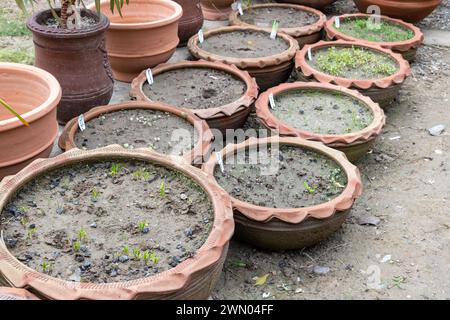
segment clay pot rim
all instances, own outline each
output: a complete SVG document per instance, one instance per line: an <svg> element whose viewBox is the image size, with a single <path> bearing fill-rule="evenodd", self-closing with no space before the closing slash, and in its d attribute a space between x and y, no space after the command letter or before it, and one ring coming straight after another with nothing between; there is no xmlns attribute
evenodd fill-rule
<svg viewBox="0 0 450 320"><path fill-rule="evenodd" d="M161 64L151 69L153 76L166 72L186 68L206 68L219 70L232 75L244 82L247 88L244 94L238 99L228 104L222 106L206 109L195 109L176 107L184 110L188 110L200 118L206 120L210 120L225 116L229 117L238 112L250 107L256 99L258 95L258 87L255 79L251 77L247 71L241 70L235 66L217 62L202 60L195 61L180 61L176 63L167 63ZM132 81L131 86L130 96L135 98L140 101L152 101L145 94L143 90L143 86L147 81L146 74L146 70L144 70Z"/></svg>
<svg viewBox="0 0 450 320"><path fill-rule="evenodd" d="M41 118L57 107L57 101L61 100L62 92L60 84L54 76L45 70L32 66L22 64L5 62L0 62L0 74L11 74L11 72L15 73L19 72L22 77L32 76L40 78L46 85L49 91L47 99L40 105L21 115L25 120L31 124L32 122ZM2 132L16 128L24 125L21 121L12 115L10 119L0 120L0 132Z"/></svg>
<svg viewBox="0 0 450 320"><path fill-rule="evenodd" d="M7 296L12 297L12 300L39 300L39 298L25 289L14 288L10 287L0 287L0 300L2 300L1 297L4 296L9 297Z"/></svg>
<svg viewBox="0 0 450 320"><path fill-rule="evenodd" d="M313 8L301 5L285 3L269 3L265 4L259 4L250 6L252 9L276 7L277 8L290 8L294 9L298 11L303 11L314 14L318 17L318 20L312 24L299 27L279 28L279 32L285 33L295 38L303 36L310 35L314 33L320 32L323 28L327 19L325 14L318 10ZM251 24L245 22L240 19L240 15L237 11L233 11L229 16L229 20L231 25L247 26L258 26ZM262 28L270 32L272 28ZM249 9L248 8L244 8L244 12Z"/></svg>
<svg viewBox="0 0 450 320"><path fill-rule="evenodd" d="M354 87L365 90L371 88L376 88L383 89L403 83L406 78L411 75L411 69L409 63L398 53L394 53L392 50L383 48L381 46L373 44L363 43L359 41L352 41L338 40L336 41L323 41L313 44L305 45L297 54L295 58L295 65L296 69L301 71L306 77L311 77L311 76L319 82L331 83L342 86L347 88ZM389 56L398 63L398 71L390 76L379 79L353 79L333 76L317 70L310 66L306 59L307 54L309 47L314 53L314 50L326 47L362 47Z"/></svg>
<svg viewBox="0 0 450 320"><path fill-rule="evenodd" d="M312 150L328 157L335 161L345 172L347 176L347 184L345 188L339 196L329 201L320 204L302 208L274 208L258 206L244 201L239 200L229 195L232 200L233 208L237 210L246 217L252 220L265 223L275 219L288 223L295 224L300 223L309 217L319 219L325 219L335 214L336 212L348 210L353 204L354 200L362 194L362 184L358 168L349 162L344 154L337 150L329 148L319 142L311 141L296 137L285 137L273 136L273 137L257 139L253 137L239 144L228 144L225 148L220 151L222 158L226 158L227 154L234 153L240 149L253 146L262 143L276 143L295 146ZM202 170L215 180L214 173L214 169L217 164L217 157L211 157L203 166Z"/></svg>
<svg viewBox="0 0 450 320"><path fill-rule="evenodd" d="M218 262L234 231L234 224L231 201L228 195L220 189L216 183L202 171L185 163L180 157L166 156L144 149L127 150L118 145L111 145L106 147L89 151L73 149L53 158L36 160L15 175L6 177L0 182L0 209L4 207L14 192L24 184L49 170L65 167L85 161L119 158L131 160L138 160L151 162L182 173L197 182L208 195L214 208L214 222L210 234L204 243L196 252L194 256L185 260L175 267L150 277L146 277L122 282L100 283L77 283L49 276L28 267L13 256L6 247L2 237L0 243L0 272L14 287L31 288L45 296L54 299L134 299L142 295L156 293L173 292L183 288L193 276L206 269Z"/></svg>
<svg viewBox="0 0 450 320"><path fill-rule="evenodd" d="M109 19L103 14L101 14L99 19L95 11L88 9L82 8L81 10L86 13L94 15L98 20L96 24L88 27L77 30L78 29L68 29L52 28L42 25L37 22L38 18L43 15L51 15L50 9L39 11L32 16L28 19L26 24L28 29L33 32L45 37L60 38L64 39L69 38L83 38L88 36L92 36L102 32L108 28L110 24Z"/></svg>
<svg viewBox="0 0 450 320"><path fill-rule="evenodd" d="M277 36L283 39L289 46L287 50L271 56L252 58L240 58L223 56L208 52L202 49L198 46L198 34L191 37L189 40L187 45L188 49L192 55L198 58L210 61L215 61L234 65L241 69L252 68L263 68L282 64L291 60L295 57L296 52L299 48L298 41L286 34L282 33L278 33ZM260 32L270 34L267 30L255 27L231 26L227 26L210 30L204 33L204 39L219 34L226 32L243 31L249 31Z"/></svg>
<svg viewBox="0 0 450 320"><path fill-rule="evenodd" d="M379 42L366 40L353 37L337 30L333 27L334 23L336 17L338 17L342 20L352 19L357 18L372 17L373 15L366 14L362 13L357 13L353 14L345 14L339 16L334 16L327 21L325 25L325 31L328 38L332 40L336 39L340 39L348 41L358 41L362 43L376 44L385 48L402 52L405 52L413 48L419 47L422 43L424 39L424 35L419 28L410 23L405 22L399 19L390 18L390 17L382 15L377 16L382 20L387 21L391 24L398 25L414 32L413 38L407 40L390 42Z"/></svg>
<svg viewBox="0 0 450 320"><path fill-rule="evenodd" d="M121 30L134 30L143 29L154 28L170 24L180 19L183 13L182 7L174 1L158 0L147 0L144 4L151 5L158 3L173 10L172 14L162 19L152 21L149 18L149 22L124 23L110 22L110 29ZM105 6L109 7L109 0L101 0L101 7ZM86 7L91 10L95 8L95 3L90 4ZM136 0L130 2L127 6L132 6L136 4Z"/></svg>
<svg viewBox="0 0 450 320"><path fill-rule="evenodd" d="M285 83L269 89L260 95L255 104L257 117L261 120L262 124L273 132L278 130L280 135L294 136L302 138L321 142L332 147L353 145L367 142L377 137L380 133L386 122L386 118L383 111L378 104L374 102L368 97L363 95L358 91L326 83L314 82L296 82L292 83ZM344 134L320 134L309 131L299 129L284 122L279 119L270 111L269 104L269 95L272 94L275 96L281 93L286 93L297 89L303 90L306 89L315 89L321 91L329 91L338 92L358 100L367 106L372 113L373 117L372 123L360 131Z"/></svg>
<svg viewBox="0 0 450 320"><path fill-rule="evenodd" d="M214 136L206 122L187 110L182 110L182 109L156 102L136 101L123 102L125 103L100 106L94 108L83 114L86 123L104 114L111 113L123 110L133 110L137 109L156 110L170 113L190 123L198 133L200 138L192 150L185 152L182 157L189 164L195 162L195 155L200 155L202 158L207 155ZM66 124L58 142L59 147L63 150L70 150L78 147L75 143L75 135L79 132L78 117L72 119Z"/></svg>

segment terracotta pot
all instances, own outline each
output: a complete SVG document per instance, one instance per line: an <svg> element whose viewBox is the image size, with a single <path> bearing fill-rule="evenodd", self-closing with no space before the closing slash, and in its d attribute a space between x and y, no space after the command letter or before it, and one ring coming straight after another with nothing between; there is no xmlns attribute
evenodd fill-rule
<svg viewBox="0 0 450 320"><path fill-rule="evenodd" d="M367 13L372 13L367 11L368 7L372 5L378 6L381 10L380 14L403 20L408 22L415 23L420 21L429 15L441 4L442 0L354 0L354 1L360 12Z"/></svg>
<svg viewBox="0 0 450 320"><path fill-rule="evenodd" d="M24 289L11 288L5 287L0 287L0 300L39 300L36 296Z"/></svg>
<svg viewBox="0 0 450 320"><path fill-rule="evenodd" d="M290 47L286 50L278 54L266 57L250 58L239 58L223 56L205 51L199 46L198 35L191 37L188 43L188 49L193 56L199 59L204 59L209 61L220 62L231 65L234 65L243 70L247 71L251 76L255 78L260 90L263 91L286 81L291 74L293 66L293 58L296 52L299 48L298 42L294 38L282 33L278 33L277 37L282 38ZM268 38L271 33L263 29L252 27L230 26L232 27L223 27L211 30L204 33L204 39L223 33L239 31L250 31L267 33Z"/></svg>
<svg viewBox="0 0 450 320"><path fill-rule="evenodd" d="M0 97L11 105L31 126L27 127L4 108L0 106L0 180L7 175L14 174L36 158L48 157L52 149L54 141L58 134L58 124L56 118L56 109L61 97L61 88L57 80L50 73L35 67L12 63L0 63Z"/></svg>
<svg viewBox="0 0 450 320"><path fill-rule="evenodd" d="M343 33L334 27L336 17L333 17L326 22L325 27L326 36L327 40L333 40L340 39L350 41L356 41L362 43L366 43L378 45L384 48L389 49L397 53L402 54L403 58L410 62L414 60L418 47L422 44L424 37L420 29L409 23L406 23L400 20L390 18L386 16L380 16L381 21L396 25L412 31L414 34L413 38L408 40L393 42L377 42L355 38L349 35ZM340 20L343 21L350 19L367 18L371 17L371 15L358 13L356 14L347 14L339 16Z"/></svg>
<svg viewBox="0 0 450 320"><path fill-rule="evenodd" d="M274 208L257 206L247 202L242 201L230 196L233 204L236 227L235 235L239 238L261 248L275 250L298 249L312 245L324 239L339 228L356 198L361 194L362 188L359 170L349 162L343 153L325 146L321 143L298 138L273 136L275 137L257 139L251 138L239 144L228 144L221 152L223 159L241 150L261 144L279 143L279 145L287 145L296 146L314 151L329 157L339 164L346 173L348 182L346 187L340 195L330 201L313 206L298 208ZM211 157L202 169L213 178L214 169L217 164L217 157Z"/></svg>
<svg viewBox="0 0 450 320"><path fill-rule="evenodd" d="M318 9L322 9L327 6L331 4L337 0L277 0L277 2L288 3L290 3L302 5Z"/></svg>
<svg viewBox="0 0 450 320"><path fill-rule="evenodd" d="M240 70L233 65L229 65L217 62L212 62L202 60L198 61L183 61L172 64L162 64L151 70L156 82L157 76L162 73L174 70L188 68L198 68L213 69L222 71L232 75L244 82L247 88L245 94L237 100L229 104L207 109L184 109L190 111L200 118L207 121L210 128L220 129L224 134L227 129L236 129L242 127L251 111L251 107L258 95L258 88L254 79L247 72ZM152 101L144 94L143 87L147 80L145 70L137 77L132 81L130 96L135 98L140 101Z"/></svg>
<svg viewBox="0 0 450 320"><path fill-rule="evenodd" d="M207 299L218 281L227 252L229 242L234 230L231 202L228 196L208 177L200 170L187 164L179 158L164 156L145 149L137 149L133 151L128 151L117 145L107 147L90 151L84 151L73 149L52 159L37 160L25 168L17 175L5 178L0 184L0 213L8 202L11 196L24 185L37 177L50 171L68 167L81 162L98 161L108 161L112 159L135 160L146 161L175 170L192 179L206 192L210 199L214 210L214 222L210 233L201 248L196 251L192 257L185 260L173 268L152 276L124 282L106 283L86 283L72 282L52 277L34 270L23 264L10 253L3 242L0 243L0 283L7 283L17 288L26 288L42 298L49 299L61 299L65 300L80 299L102 300L107 299Z"/></svg>
<svg viewBox="0 0 450 320"><path fill-rule="evenodd" d="M229 15L232 11L231 6L235 0L201 0L201 4L204 16L206 20L220 20L224 21L227 20Z"/></svg>
<svg viewBox="0 0 450 320"><path fill-rule="evenodd" d="M325 83L313 83L296 82L292 83L286 83L270 89L260 95L256 103L256 113L261 123L267 128L281 136L292 136L315 141L321 142L330 147L338 150L344 152L350 161L356 161L366 154L385 125L385 116L383 110L369 98L364 96L357 91ZM311 90L330 91L345 95L356 99L367 106L372 113L373 117L372 123L361 131L344 134L335 135L314 133L309 131L302 130L301 126L295 127L281 121L270 111L269 104L269 95L271 94L275 97L279 94L284 94L290 91L305 90Z"/></svg>
<svg viewBox="0 0 450 320"><path fill-rule="evenodd" d="M315 44L307 45L297 53L295 61L297 72L297 76L300 81L315 81L323 83L331 83L351 89L356 89L364 95L370 97L373 101L378 103L382 107L387 107L398 95L401 86L405 80L411 73L411 69L409 63L399 54L397 54L388 49L385 49L377 45L365 43L340 40L331 42L321 41ZM379 79L370 79L366 80L354 79L333 76L319 71L310 66L307 60L307 52L310 47L314 56L314 51L327 47L360 47L375 51L389 56L397 62L398 66L398 71L393 75Z"/></svg>
<svg viewBox="0 0 450 320"><path fill-rule="evenodd" d="M322 12L308 7L290 4L282 4L270 3L268 4L252 5L250 11L251 9L266 8L278 8L293 9L299 11L305 11L313 14L317 17L317 21L313 24L300 27L294 25L287 28L281 28L278 30L294 38L298 41L300 48L301 48L306 44L318 42L322 37L321 33L326 21L326 16ZM229 15L230 25L248 26L261 27L261 26L252 25L241 20L239 12L234 11ZM246 8L243 9L244 15L250 9ZM270 32L272 27L262 28Z"/></svg>
<svg viewBox="0 0 450 320"><path fill-rule="evenodd" d="M110 27L107 32L107 50L113 71L115 79L126 82L130 82L135 77L143 70L150 67L153 67L170 59L174 52L179 42L178 33L178 22L182 15L182 7L173 1L161 0L135 0L130 2L122 8L122 18L116 10L113 15L109 9L109 0L102 0L101 5L102 12L107 15L111 22ZM92 4L89 8L94 9L96 4Z"/></svg>
<svg viewBox="0 0 450 320"><path fill-rule="evenodd" d="M178 35L180 42L179 46L185 46L190 37L198 32L201 28L203 24L203 15L200 3L200 0L173 0L181 5L183 10L183 14L179 22Z"/></svg>
<svg viewBox="0 0 450 320"><path fill-rule="evenodd" d="M185 153L183 157L187 163L194 164L201 164L209 153L213 139L213 135L205 121L203 121L188 110L183 110L174 107L153 102L132 102L110 105L96 107L84 115L85 123L87 124L92 120L105 114L117 111L124 110L143 109L167 112L184 119L194 126L198 135L198 141L195 147L190 151ZM79 133L78 118L75 118L67 123L59 139L59 145L62 150L69 150L75 148L80 148L82 147L75 144L75 136Z"/></svg>
<svg viewBox="0 0 450 320"><path fill-rule="evenodd" d="M53 74L61 84L63 95L57 111L58 121L63 124L72 118L84 112L97 105L108 104L113 92L113 81L111 69L105 48L105 32L109 25L108 19L102 15L99 19L96 13L82 9L81 12L82 16L89 16L99 21L96 25L79 30L72 30L58 29L45 26L42 23L52 16L50 10L38 12L28 20L27 27L32 31L35 48L35 65Z"/></svg>

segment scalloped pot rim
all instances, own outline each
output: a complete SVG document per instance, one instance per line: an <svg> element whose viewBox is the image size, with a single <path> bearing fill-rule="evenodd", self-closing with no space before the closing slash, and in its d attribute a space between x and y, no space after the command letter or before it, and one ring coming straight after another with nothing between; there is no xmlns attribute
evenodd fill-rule
<svg viewBox="0 0 450 320"><path fill-rule="evenodd" d="M314 77L317 81L336 84L349 88L354 86L360 89L368 89L373 87L377 87L383 89L395 85L401 84L411 73L411 69L409 63L398 53L394 53L391 49L386 49L378 45L351 41L338 40L336 41L321 41L317 43L309 45L305 45L297 54L295 58L295 65L296 69L301 71L306 77ZM388 56L397 62L398 66L397 72L390 76L379 79L356 79L337 77L317 70L308 63L306 58L309 47L313 53L313 55L315 50L329 47L360 47L375 51Z"/></svg>
<svg viewBox="0 0 450 320"><path fill-rule="evenodd" d="M126 299L159 297L188 287L192 278L200 272L208 270L212 267L219 264L234 230L234 224L231 201L228 195L220 189L214 181L200 170L187 164L178 157L169 157L144 149L127 150L117 144L98 149L87 151L73 149L53 158L36 160L14 176L5 177L0 183L0 209L6 205L12 195L22 186L41 174L50 170L72 165L85 161L98 161L119 158L147 161L161 165L173 170L178 170L198 183L208 195L214 208L214 224L208 237L202 246L198 249L193 257L189 258L173 268L152 276L123 282L99 283L77 283L49 276L30 268L15 258L8 250L2 240L0 244L0 272L12 286L32 289L48 298L57 299Z"/></svg>
<svg viewBox="0 0 450 320"><path fill-rule="evenodd" d="M279 28L279 32L282 32L294 37L306 36L314 33L319 32L323 29L327 20L326 15L319 10L309 7L301 5L286 3L268 3L266 4L258 4L250 6L255 9L262 8L291 8L300 11L311 13L316 15L318 19L314 23L300 27ZM246 22L240 19L239 13L236 11L232 11L234 12L230 13L229 20L232 25L243 26L250 26L259 27L257 26ZM261 28L263 29L271 31L271 28ZM249 8L244 8L244 14L248 9Z"/></svg>
<svg viewBox="0 0 450 320"><path fill-rule="evenodd" d="M49 109L53 109L55 106L55 102L60 100L62 93L60 85L56 78L48 72L42 69L32 66L22 64L5 62L0 62L0 77L5 75L18 77L19 73L21 77L29 77L31 76L40 78L42 83L46 85L49 91L49 94L46 100L39 106L26 113L20 115L30 123L48 113ZM11 118L0 121L0 132L13 129L24 125L18 118L11 116Z"/></svg>
<svg viewBox="0 0 450 320"><path fill-rule="evenodd" d="M380 42L367 40L354 37L337 30L334 26L335 19L338 17L343 20L346 19L352 19L362 17L373 17L373 15L366 14L362 13L356 13L352 14L346 14L338 16L334 16L326 21L325 27L325 31L327 35L330 39L340 39L350 41L358 41L362 43L366 43L379 45L385 48L394 49L403 52L410 50L412 48L416 48L421 45L424 39L424 35L419 28L410 23L405 22L399 19L390 18L390 17L382 15L378 16L382 20L388 21L390 23L395 25L399 25L404 28L410 30L414 32L413 38L407 40L390 42Z"/></svg>
<svg viewBox="0 0 450 320"><path fill-rule="evenodd" d="M256 113L258 117L266 127L273 131L279 131L279 135L297 136L309 140L319 141L332 147L366 142L373 139L379 135L385 124L386 118L383 111L377 103L373 102L370 98L363 95L357 91L326 83L312 82L295 82L293 83L285 83L270 89L260 95L255 104L256 108ZM275 95L297 90L306 90L308 89L314 89L326 91L338 92L362 102L371 112L373 116L373 122L362 130L355 132L344 134L337 134L333 135L316 133L299 129L288 124L279 119L270 111L269 104L269 94Z"/></svg>
<svg viewBox="0 0 450 320"><path fill-rule="evenodd" d="M155 21L149 20L149 22L125 23L110 22L110 28L118 30L125 29L142 29L153 28L169 24L180 19L183 13L183 9L179 4L174 1L160 0L133 0L127 5L125 4L124 6L132 6L138 4L142 4L150 6L157 4L165 6L173 10L172 14L162 19L154 20ZM106 7L106 10L109 10L109 0L101 0L101 8ZM95 11L95 3L93 3L89 5L87 7L90 11ZM111 13L108 11L107 17L109 18Z"/></svg>
<svg viewBox="0 0 450 320"><path fill-rule="evenodd" d="M349 162L344 154L337 150L330 148L319 142L311 141L296 137L285 137L273 136L273 137L257 139L253 137L239 144L229 144L220 152L223 159L228 155L234 153L238 150L254 146L262 143L267 144L276 143L295 146L312 150L332 159L345 171L348 180L347 185L341 194L332 200L317 205L300 208L274 208L258 206L250 203L239 200L229 195L232 199L233 207L246 217L252 220L260 222L267 222L276 219L288 223L296 224L300 223L309 217L320 219L325 219L331 216L337 212L341 212L350 209L357 197L361 195L362 191L362 184L358 168ZM214 175L214 169L217 164L217 157L211 157L203 166L202 170L215 180Z"/></svg>

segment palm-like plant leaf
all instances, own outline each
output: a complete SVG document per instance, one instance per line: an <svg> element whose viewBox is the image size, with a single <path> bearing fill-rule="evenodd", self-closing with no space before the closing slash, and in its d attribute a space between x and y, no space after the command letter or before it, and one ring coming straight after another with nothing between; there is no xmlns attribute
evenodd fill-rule
<svg viewBox="0 0 450 320"><path fill-rule="evenodd" d="M12 114L20 120L25 126L29 126L29 123L18 114L7 102L0 98L0 105L1 105L6 109Z"/></svg>

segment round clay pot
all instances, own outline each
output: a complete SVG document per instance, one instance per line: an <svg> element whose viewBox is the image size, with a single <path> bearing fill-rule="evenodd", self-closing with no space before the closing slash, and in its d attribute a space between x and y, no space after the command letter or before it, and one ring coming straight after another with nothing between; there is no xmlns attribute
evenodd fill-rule
<svg viewBox="0 0 450 320"><path fill-rule="evenodd" d="M335 161L346 172L348 184L341 194L335 198L327 202L312 206L297 208L273 208L259 206L231 197L233 206L236 226L235 234L238 238L264 249L276 250L299 249L313 245L326 238L340 227L344 220L354 201L362 193L362 188L359 170L349 162L342 152L329 148L318 142L310 141L299 138L274 136L269 138L251 138L239 144L228 144L221 152L221 157L225 159L241 150L263 144L274 144L296 146L314 151L326 156ZM213 177L215 167L217 163L217 157L212 157L201 167L209 176Z"/></svg>
<svg viewBox="0 0 450 320"><path fill-rule="evenodd" d="M179 46L185 46L190 37L195 34L199 31L203 24L203 15L200 3L200 0L176 0L174 1L181 5L183 10L183 14L179 22L178 35L180 42Z"/></svg>
<svg viewBox="0 0 450 320"><path fill-rule="evenodd" d="M337 0L277 0L277 2L288 3L297 4L306 6L318 9L322 9L327 6L331 4Z"/></svg>
<svg viewBox="0 0 450 320"><path fill-rule="evenodd" d="M318 42L322 37L321 33L326 21L326 17L322 12L308 7L290 4L282 4L271 3L267 4L254 5L249 8L242 9L245 15L251 10L255 10L267 8L268 9L273 8L284 9L288 10L288 9L306 12L313 14L317 17L317 21L312 24L303 26L297 26L293 25L288 27L279 28L279 32L284 33L294 38L298 41L300 48L301 48L306 44ZM271 21L267 21L267 26L253 25L243 21L238 11L234 11L229 15L230 25L249 26L259 27L271 32Z"/></svg>
<svg viewBox="0 0 450 320"><path fill-rule="evenodd" d="M81 15L90 17L99 22L95 25L78 30L69 30L58 28L48 27L42 23L53 16L50 10L38 12L28 20L27 27L33 32L33 41L35 45L35 65L53 74L61 84L63 94L57 112L58 121L63 124L72 118L98 105L108 104L112 96L114 83L108 58L105 47L105 32L109 25L108 19L102 14L99 19L97 14L91 11L82 9Z"/></svg>
<svg viewBox="0 0 450 320"><path fill-rule="evenodd" d="M335 27L335 21L336 17L331 18L326 22L325 27L326 36L327 40L336 40L340 39L348 41L356 41L360 43L366 43L378 45L384 48L389 49L397 53L402 54L403 58L410 62L414 61L418 47L422 44L424 37L422 32L412 24L403 22L402 20L390 18L386 16L380 16L381 21L396 25L412 31L414 34L413 38L407 40L394 42L378 42L361 39L345 34ZM361 18L369 18L373 15L357 13L358 14L347 14L339 16L340 20L342 21Z"/></svg>
<svg viewBox="0 0 450 320"><path fill-rule="evenodd" d="M381 132L386 120L383 110L369 98L354 90L350 90L346 88L325 83L313 83L296 82L292 83L286 83L270 89L260 95L256 103L256 113L261 123L267 128L281 136L291 136L321 142L330 147L336 149L345 153L349 161L356 161L365 155L373 144L376 138ZM269 95L271 94L275 97L280 94L285 94L290 91L307 90L314 90L325 91L342 94L358 100L361 102L372 112L373 120L367 127L360 131L344 134L323 134L315 133L310 131L302 130L301 125L294 127L280 120L270 111L269 102Z"/></svg>
<svg viewBox="0 0 450 320"><path fill-rule="evenodd" d="M235 0L201 0L201 5L203 12L204 18L207 20L221 20L223 21L227 20L229 15L232 11L231 6Z"/></svg>
<svg viewBox="0 0 450 320"><path fill-rule="evenodd" d="M369 6L378 6L381 10L380 14L403 20L412 23L416 23L422 20L432 13L439 5L443 0L353 0L361 13L372 13L367 11Z"/></svg>
<svg viewBox="0 0 450 320"><path fill-rule="evenodd" d="M58 124L56 118L56 110L61 97L61 88L57 80L50 73L35 67L19 64L1 62L0 67L0 97L12 106L31 126L26 127L23 123L0 105L0 181L4 176L14 174L36 158L48 157L52 149L54 141L58 134Z"/></svg>
<svg viewBox="0 0 450 320"><path fill-rule="evenodd" d="M405 80L411 73L411 69L409 63L399 54L395 53L388 49L385 49L377 45L366 43L339 40L331 42L321 41L315 44L307 45L297 53L295 60L298 80L307 82L314 81L334 84L351 89L356 89L364 95L369 97L383 108L389 106L398 95L401 86ZM353 79L338 77L324 73L313 68L308 62L308 49L310 48L314 57L314 51L328 47L360 47L378 52L385 55L389 56L396 61L398 65L398 69L396 73L390 76L379 79Z"/></svg>
<svg viewBox="0 0 450 320"><path fill-rule="evenodd" d="M122 9L122 18L116 10L114 14L109 9L109 0L102 0L101 5L102 12L107 15L111 22L107 34L107 50L113 71L115 79L126 82L130 82L135 77L143 70L149 67L153 67L170 59L176 49L179 42L178 33L178 22L182 15L182 10L181 6L173 1L161 0L135 0L126 5ZM95 4L91 4L90 9L95 10Z"/></svg>
<svg viewBox="0 0 450 320"><path fill-rule="evenodd" d="M198 41L198 35L191 37L188 43L188 49L193 56L199 59L204 59L209 61L220 62L231 65L236 65L239 69L247 71L251 76L255 78L260 90L263 91L286 81L292 73L293 63L293 59L296 52L299 48L298 42L290 36L282 33L278 33L277 37L282 38L288 45L288 49L275 55L265 57L251 58L245 58L229 57L216 54L203 50ZM205 42L210 37L224 33L229 33L243 31L266 33L269 38L271 33L263 29L252 27L231 26L229 27L223 27L211 30L204 33Z"/></svg>
<svg viewBox="0 0 450 320"><path fill-rule="evenodd" d="M7 287L0 287L0 300L39 300L36 296L32 294L28 291L24 289L11 288Z"/></svg>
<svg viewBox="0 0 450 320"><path fill-rule="evenodd" d="M147 161L176 171L194 180L206 193L211 201L214 212L214 222L209 235L202 246L190 257L173 268L148 277L122 282L100 283L89 283L73 282L53 277L30 268L18 260L9 251L3 242L0 245L0 283L8 283L17 288L26 288L41 298L63 300L111 300L120 299L125 300L144 299L207 299L218 281L227 252L229 242L234 230L231 202L228 196L208 177L201 170L187 164L179 158L166 156L144 149L129 151L117 145L112 145L104 148L88 151L73 149L54 158L37 160L25 168L17 175L5 178L0 184L0 212L2 212L12 195L16 193L23 185L50 171L69 167L83 162L98 161L110 161L114 159Z"/></svg>
<svg viewBox="0 0 450 320"><path fill-rule="evenodd" d="M86 125L92 120L97 118L105 114L123 110L132 110L136 109L153 110L167 112L184 119L194 126L199 138L195 148L182 155L188 164L201 164L208 154L211 147L211 143L213 139L213 135L205 121L200 119L188 110L183 110L174 107L153 102L152 103L140 101L140 102L132 101L119 104L100 106L92 109L84 115ZM67 123L59 139L59 145L62 150L69 150L75 148L83 148L75 143L75 136L79 133L78 118L75 118Z"/></svg>
<svg viewBox="0 0 450 320"><path fill-rule="evenodd" d="M251 77L247 72L240 70L233 65L228 65L223 63L200 60L198 61L183 61L172 64L161 64L151 70L156 82L159 74L179 69L190 68L197 68L214 69L225 72L241 80L247 87L244 95L237 100L226 105L205 109L190 109L184 108L184 110L188 110L201 119L206 120L210 128L218 129L224 133L228 129L236 129L242 127L251 111L251 107L258 95L258 88L254 78ZM132 81L130 96L140 101L151 101L148 96L144 93L143 88L144 84L147 83L146 72L144 71Z"/></svg>

